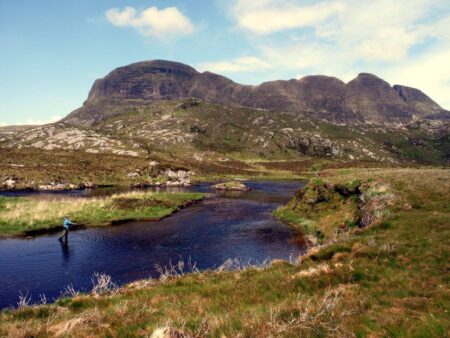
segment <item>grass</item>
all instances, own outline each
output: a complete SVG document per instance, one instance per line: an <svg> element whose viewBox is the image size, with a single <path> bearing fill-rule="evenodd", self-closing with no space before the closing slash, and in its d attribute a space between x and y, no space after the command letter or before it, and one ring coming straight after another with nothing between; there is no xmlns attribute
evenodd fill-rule
<svg viewBox="0 0 450 338"><path fill-rule="evenodd" d="M302 233L315 236L319 240L332 237L339 229L343 229L347 227L353 227L357 224L359 215L361 211L359 207L361 196L357 191L364 189L365 200L374 199L372 195L375 189L371 187L366 187L368 184L362 185L360 181L356 180L342 184L332 184L320 178L312 178L309 182L302 190L297 192L293 199L286 205L280 207L274 211L274 216L288 223L296 230Z"/></svg>
<svg viewBox="0 0 450 338"><path fill-rule="evenodd" d="M148 164L147 158L114 155L110 154L92 154L81 151L51 151L36 149L5 149L0 147L0 179L3 180L8 177L17 177L17 188L20 189L32 187L36 188L40 185L47 185L52 182L69 184L72 183L77 185L81 183L91 182L97 185L122 184L127 184L129 180L127 174L139 168L145 168ZM21 167L13 166L10 164L19 164Z"/></svg>
<svg viewBox="0 0 450 338"><path fill-rule="evenodd" d="M304 234L317 235L317 231L316 222L313 220L302 217L299 213L294 211L287 208L280 207L274 211L274 217L278 218L294 227L295 228L301 230Z"/></svg>
<svg viewBox="0 0 450 338"><path fill-rule="evenodd" d="M19 198L0 197L0 235L8 236L26 233L32 231L50 229L61 226L62 218L67 215L75 222L87 226L109 224L113 221L118 221L128 219L159 219L172 213L181 207L192 201L201 199L205 196L200 193L166 193L144 192L130 192L101 198L74 198L69 197L47 198L43 199L31 197Z"/></svg>
<svg viewBox="0 0 450 338"><path fill-rule="evenodd" d="M322 337L326 336L349 337L447 337L450 329L450 297L448 267L450 247L450 171L439 169L401 169L397 170L365 169L348 171L328 170L320 174L325 180L337 183L348 182L354 179L373 179L386 181L410 206L396 210L379 223L362 230L353 229L334 238L331 243L313 251L296 262L275 263L263 268L252 267L238 271L221 270L183 275L172 274L158 280L148 280L117 290L98 295L79 295L73 298L62 298L54 305L43 305L3 311L0 315L0 336L13 337L25 336L44 337L59 335L71 337L99 336L108 337L126 337L150 336L157 327L170 326L197 337Z"/></svg>

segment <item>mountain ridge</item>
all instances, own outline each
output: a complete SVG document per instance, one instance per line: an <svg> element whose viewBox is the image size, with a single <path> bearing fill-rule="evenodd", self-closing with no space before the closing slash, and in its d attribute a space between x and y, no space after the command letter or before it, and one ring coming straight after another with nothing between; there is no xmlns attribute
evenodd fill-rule
<svg viewBox="0 0 450 338"><path fill-rule="evenodd" d="M221 75L209 72L199 72L191 66L177 62L160 60L138 62L114 69L104 77L95 81L83 106L69 114L63 121L70 124L81 125L90 125L117 114L115 106L125 101L138 106L157 100L167 100L191 98L229 106L239 106L291 113L315 118L334 123L360 123L401 125L422 119L450 119L450 114L424 93L418 89L397 84L393 86L375 75L368 73L359 73L356 78L346 83L336 77L321 75L310 75L297 79L268 81L255 86L239 84Z"/></svg>

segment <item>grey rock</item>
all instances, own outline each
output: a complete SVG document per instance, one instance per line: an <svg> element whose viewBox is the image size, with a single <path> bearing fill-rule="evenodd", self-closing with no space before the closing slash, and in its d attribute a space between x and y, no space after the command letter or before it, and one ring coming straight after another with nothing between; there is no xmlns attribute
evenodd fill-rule
<svg viewBox="0 0 450 338"><path fill-rule="evenodd" d="M16 185L17 181L12 178L10 178L6 179L3 183L3 186L7 189L14 189Z"/></svg>

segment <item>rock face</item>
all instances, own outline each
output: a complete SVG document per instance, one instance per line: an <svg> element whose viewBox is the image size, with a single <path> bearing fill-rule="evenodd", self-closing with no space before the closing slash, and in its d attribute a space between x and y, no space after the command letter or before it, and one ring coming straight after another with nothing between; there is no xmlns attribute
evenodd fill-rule
<svg viewBox="0 0 450 338"><path fill-rule="evenodd" d="M364 115L368 121L380 123L385 119L392 121L409 121L413 120L413 115L416 114L423 117L426 112L418 111L406 101L385 81L371 74L362 73L346 85L345 106L348 109L360 115Z"/></svg>
<svg viewBox="0 0 450 338"><path fill-rule="evenodd" d="M96 80L83 106L70 114L64 121L71 124L91 125L112 115L120 114L114 107L119 102L127 102L131 105L142 105L155 100L167 100L187 98L191 97L210 102L233 106L243 106L316 117L330 122L363 123L408 123L414 120L426 118L435 119L450 119L450 112L446 111L421 91L413 88L397 85L392 87L386 82L372 74L362 73L353 80L346 84L337 78L325 76L307 76L298 80L266 82L258 86L247 86L238 84L225 77L208 72L201 73L189 66L180 63L158 60L137 63L115 69L102 79Z"/></svg>
<svg viewBox="0 0 450 338"><path fill-rule="evenodd" d="M398 85L394 85L393 88L402 98L406 102L412 105L419 110L426 110L430 111L430 115L426 116L432 119L435 118L450 119L450 112L444 110L435 102L425 94L421 91L417 89L405 86Z"/></svg>

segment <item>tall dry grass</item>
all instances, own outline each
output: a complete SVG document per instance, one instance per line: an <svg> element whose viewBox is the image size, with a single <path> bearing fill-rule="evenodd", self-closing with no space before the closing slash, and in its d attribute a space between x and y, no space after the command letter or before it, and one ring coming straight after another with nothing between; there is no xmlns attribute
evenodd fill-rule
<svg viewBox="0 0 450 338"><path fill-rule="evenodd" d="M90 198L78 197L49 197L0 198L0 234L17 233L29 230L54 227L61 224L63 217L67 215L76 222L86 224L105 224L114 219L149 217L158 218L172 212L178 207L189 201L203 198L203 194L191 193L166 193L133 191L135 192L120 193L105 197L94 197ZM131 200L125 207L117 207L119 200ZM133 203L133 201L144 200L154 201L157 203Z"/></svg>
<svg viewBox="0 0 450 338"><path fill-rule="evenodd" d="M19 202L6 202L4 208L0 213L0 221L9 222L19 222L31 225L40 221L53 220L59 220L68 215L72 215L80 212L88 206L92 208L103 208L108 202L108 200L95 198L90 199L76 198L63 198L47 200L40 200L34 198L30 199L24 199Z"/></svg>

